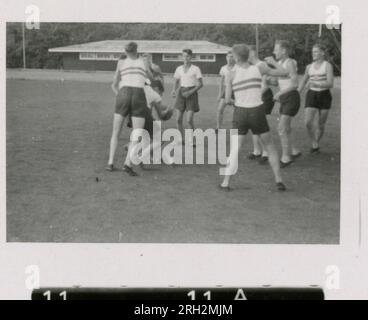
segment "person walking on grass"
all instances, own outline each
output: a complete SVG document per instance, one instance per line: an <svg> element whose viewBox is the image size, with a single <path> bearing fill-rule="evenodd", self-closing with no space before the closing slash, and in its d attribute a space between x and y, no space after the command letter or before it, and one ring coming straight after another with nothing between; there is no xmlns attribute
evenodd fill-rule
<svg viewBox="0 0 368 320"><path fill-rule="evenodd" d="M299 86L299 92L302 92L309 81L309 89L306 95L305 114L305 123L311 143L310 153L315 154L319 153L320 149L320 142L325 132L325 128L332 102L332 97L330 89L332 89L334 84L334 76L333 67L330 62L327 61L326 56L327 51L325 46L321 44L314 44L312 51L313 63L307 66L304 77Z"/></svg>
<svg viewBox="0 0 368 320"><path fill-rule="evenodd" d="M275 103L274 99L273 92L268 83L269 75L264 75L262 79L262 97L263 105L267 117L271 114ZM268 154L266 148L262 144L262 142L258 135L252 135L253 147L253 151L248 155L248 159L253 160L258 160L260 164L266 164L268 161ZM249 61L252 65L259 66L266 63L259 59L256 47L253 45L248 47L250 48L249 56Z"/></svg>
<svg viewBox="0 0 368 320"><path fill-rule="evenodd" d="M297 64L294 59L290 58L291 46L289 42L284 40L281 40L276 42L274 50L274 54L279 63L284 69L288 70L288 74L284 76L278 77L279 92L275 93L274 100L280 102L280 108L279 133L282 148L281 167L283 168L288 166L294 162L297 158L301 156L301 152L297 149L293 140L292 129L292 121L297 114L300 108L300 95L298 90L298 83Z"/></svg>

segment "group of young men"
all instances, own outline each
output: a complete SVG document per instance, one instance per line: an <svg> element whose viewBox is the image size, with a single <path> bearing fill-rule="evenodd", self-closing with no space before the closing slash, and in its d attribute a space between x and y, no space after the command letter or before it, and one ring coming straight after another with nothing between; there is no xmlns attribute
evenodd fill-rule
<svg viewBox="0 0 368 320"><path fill-rule="evenodd" d="M264 62L259 60L255 46L235 45L227 57L227 65L220 70L221 79L217 123L217 128L221 128L224 109L226 105L234 105L233 127L239 130L238 142L233 144L229 160L229 168L236 166L234 162L248 130L252 131L254 149L248 158L252 160L258 159L259 164L270 163L274 173L278 190L282 191L287 190L280 175L280 169L288 166L301 156L302 154L295 144L292 133L292 120L298 114L301 103L300 96L308 83L309 89L306 96L305 113L305 121L308 133L311 140L311 154L317 154L320 149L319 144L323 135L332 100L330 89L334 86L334 77L332 65L327 61L327 50L323 45L319 44L314 45L312 51L313 63L307 66L303 79L299 85L296 60L290 58L291 48L288 41L277 41L274 50L274 55L277 61L272 57L266 58ZM272 113L276 101L280 104L278 129L282 150L280 159L270 138L267 116ZM231 175L227 175L220 187L230 191L229 184ZM271 86L280 89L274 94Z"/></svg>
<svg viewBox="0 0 368 320"><path fill-rule="evenodd" d="M305 75L299 84L296 60L290 58L291 48L288 41L277 41L274 50L274 57L268 57L263 61L259 60L256 47L243 44L234 45L227 55L227 64L220 69L221 78L219 88L216 132L222 128L224 110L228 105L233 107L232 129L237 129L237 134L232 136L230 153L226 167L224 179L218 188L230 191L230 180L237 165L239 151L249 130L251 130L254 150L248 157L252 160L258 160L260 164L270 163L278 190L285 191L286 187L281 176L281 168L287 167L303 154L295 145L292 133L292 120L298 114L301 103L300 95L308 84L309 88L306 96L305 119L308 134L311 140L311 153L318 153L332 99L330 90L333 86L334 78L332 65L328 62L326 48L319 43L314 46L312 52L313 61L306 69ZM121 129L126 119L130 120L133 131L123 170L132 175L137 175L132 167L130 155L134 146L138 142L141 130L146 129L151 135L155 127L152 115L152 109L156 114L156 119L166 120L170 118L173 109L162 105L162 95L164 91L163 78L159 67L153 63L150 54L143 55L143 59L139 58L137 45L133 42L126 46L126 56L119 60L113 84L113 89L117 97L112 136L110 144L110 155L107 169L113 171L113 162ZM182 51L183 64L176 69L174 76L174 86L172 92L175 103L177 127L183 137L182 142L195 147L193 132L188 141L184 141L183 119L186 111L188 128L194 130L194 114L199 112L198 91L204 86L200 68L192 63L193 52L188 48ZM268 116L272 113L275 103L280 103L278 129L282 151L281 158L279 155L271 137ZM158 144L148 142L146 154L152 151Z"/></svg>

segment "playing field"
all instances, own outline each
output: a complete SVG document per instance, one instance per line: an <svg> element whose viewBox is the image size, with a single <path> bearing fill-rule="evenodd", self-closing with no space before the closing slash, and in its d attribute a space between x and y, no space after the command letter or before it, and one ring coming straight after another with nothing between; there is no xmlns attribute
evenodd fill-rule
<svg viewBox="0 0 368 320"><path fill-rule="evenodd" d="M228 193L219 191L217 186L220 181L217 165L150 166L145 172L138 169L140 177L130 177L120 171L111 173L103 171L107 160L114 105L114 98L108 82L89 81L31 80L7 79L7 233L9 242L40 242L207 243L296 244L335 244L339 243L340 206L340 87L333 89L334 104L327 126L321 155L309 155L309 144L303 122L303 109L299 113L294 124L297 141L304 155L290 167L283 169L285 182L289 189L286 193L276 192L269 166L261 166L247 159L247 153L252 151L250 136L246 147L240 155L238 175L232 180L233 192ZM215 127L217 89L212 78L200 93L201 112L195 118L196 127L205 128ZM127 142L130 132L126 128L121 135L121 146ZM117 166L121 167L124 154L122 146L117 155ZM226 126L231 127L231 108L225 114ZM173 103L167 94L172 88L168 83L164 101ZM277 108L271 123L274 133L277 120ZM176 122L172 118L164 127L174 127ZM280 149L279 140L275 132L274 139Z"/></svg>

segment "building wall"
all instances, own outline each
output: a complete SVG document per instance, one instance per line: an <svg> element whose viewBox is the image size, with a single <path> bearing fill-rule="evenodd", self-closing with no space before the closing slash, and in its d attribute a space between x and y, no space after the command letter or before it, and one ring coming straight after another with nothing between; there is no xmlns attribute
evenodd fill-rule
<svg viewBox="0 0 368 320"><path fill-rule="evenodd" d="M63 68L66 70L80 70L95 71L99 70L110 71L114 71L116 68L117 61L106 61L84 60L80 60L79 57L79 53L64 53L63 56Z"/></svg>
<svg viewBox="0 0 368 320"><path fill-rule="evenodd" d="M197 65L201 70L203 74L213 74L217 75L218 74L221 67L226 64L226 55L224 54L217 54L216 57L216 61L214 62L193 62L193 64ZM162 54L153 54L152 57L153 62L159 65L163 73L174 73L176 68L183 63L179 62L174 62L162 61Z"/></svg>
<svg viewBox="0 0 368 320"><path fill-rule="evenodd" d="M79 60L79 53L63 53L63 68L66 70L80 70L95 71L99 70L110 71L114 71L116 68L117 61L107 61L85 60ZM217 75L220 69L226 62L226 54L216 54L216 62L194 62L201 70L203 74L212 74ZM182 62L172 62L162 61L162 54L153 54L152 59L154 63L158 64L161 68L163 73L174 73L177 66L179 66Z"/></svg>

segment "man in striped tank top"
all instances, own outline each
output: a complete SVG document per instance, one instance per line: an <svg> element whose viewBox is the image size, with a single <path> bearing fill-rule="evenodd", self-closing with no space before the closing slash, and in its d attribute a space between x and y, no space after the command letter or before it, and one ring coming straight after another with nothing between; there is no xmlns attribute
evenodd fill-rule
<svg viewBox="0 0 368 320"><path fill-rule="evenodd" d="M225 102L230 104L232 99L232 93L234 93L235 99L233 119L233 129L237 129L239 132L231 137L231 149L225 173L225 177L219 189L230 191L229 190L230 177L237 171L238 157L239 150L245 139L245 136L250 129L254 135L259 135L269 155L269 161L274 174L278 191L285 191L286 189L281 176L279 157L276 148L273 143L270 133L262 98L262 78L264 75L279 76L286 75L288 72L274 61L265 60L275 66L274 70L269 68L266 64L256 66L249 64L249 47L244 44L240 44L233 47L233 52L236 63L235 71L229 77L226 85Z"/></svg>
<svg viewBox="0 0 368 320"><path fill-rule="evenodd" d="M265 112L267 116L271 114L275 103L274 99L273 92L268 84L268 76L264 75L262 79L262 97L263 105ZM268 162L268 155L267 151L262 144L261 140L258 135L252 135L253 145L253 152L249 154L248 159L253 160L259 159L259 164L264 164ZM257 51L256 46L252 45L253 46L249 46L250 50L249 57L249 61L252 65L259 66L262 64L265 64L265 62L259 59Z"/></svg>
<svg viewBox="0 0 368 320"><path fill-rule="evenodd" d="M305 122L311 141L311 153L318 153L320 149L320 141L324 133L327 120L332 101L332 96L330 90L333 86L334 82L333 66L326 60L326 47L320 44L313 45L312 51L313 63L307 66L304 77L299 87L301 93L309 81L309 89L306 96L305 115ZM314 124L317 117L318 114L318 122L316 126Z"/></svg>
<svg viewBox="0 0 368 320"><path fill-rule="evenodd" d="M131 116L133 131L126 159L122 170L132 176L137 176L136 172L133 170L131 160L131 151L138 142L139 137L144 135L142 133L146 123L151 123L153 120L151 112L147 105L144 87L147 77L146 67L143 61L138 55L138 45L134 42L129 42L125 48L126 58L118 61L117 67L114 78L112 87L116 95L116 99L113 126L113 131L110 143L110 151L107 170L113 171L113 162L118 143L118 139L123 125L128 117Z"/></svg>
<svg viewBox="0 0 368 320"><path fill-rule="evenodd" d="M274 97L275 100L280 102L280 111L279 132L282 148L281 167L285 167L293 163L295 159L302 155L300 151L294 146L291 135L292 129L291 124L293 119L298 113L300 106L300 95L298 91L298 83L297 64L295 60L289 57L291 47L288 41L281 40L276 42L274 52L276 58L283 67L283 68L288 70L288 75L278 78L278 83L280 90Z"/></svg>

